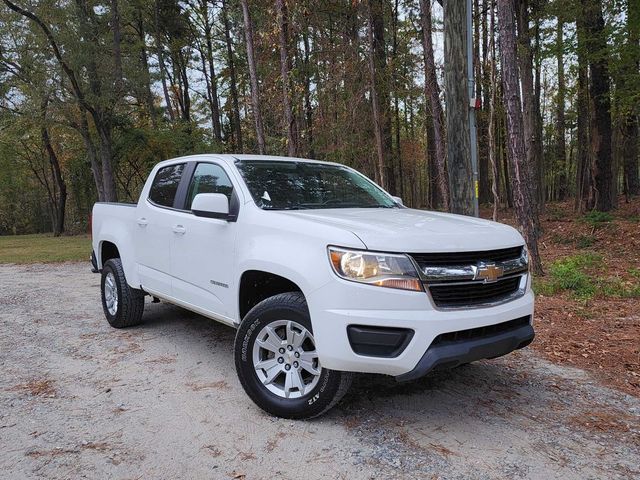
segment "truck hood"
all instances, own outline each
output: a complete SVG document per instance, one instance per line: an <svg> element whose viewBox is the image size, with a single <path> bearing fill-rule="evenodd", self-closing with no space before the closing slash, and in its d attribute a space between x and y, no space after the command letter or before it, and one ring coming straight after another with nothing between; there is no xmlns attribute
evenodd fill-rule
<svg viewBox="0 0 640 480"><path fill-rule="evenodd" d="M522 236L512 227L487 220L472 217L411 209L360 208L356 209L333 209L292 211L287 214L315 222L345 229L358 236L368 249L391 252L435 252L478 251L511 247L525 244Z"/></svg>

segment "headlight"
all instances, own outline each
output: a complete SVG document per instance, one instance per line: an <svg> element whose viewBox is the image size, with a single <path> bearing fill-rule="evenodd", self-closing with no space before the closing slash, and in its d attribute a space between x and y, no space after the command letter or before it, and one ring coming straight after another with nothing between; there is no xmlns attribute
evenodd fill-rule
<svg viewBox="0 0 640 480"><path fill-rule="evenodd" d="M329 257L335 273L343 279L372 285L405 290L422 291L423 289L416 270L413 264L407 256L372 252L367 251L347 250L333 247L329 247Z"/></svg>

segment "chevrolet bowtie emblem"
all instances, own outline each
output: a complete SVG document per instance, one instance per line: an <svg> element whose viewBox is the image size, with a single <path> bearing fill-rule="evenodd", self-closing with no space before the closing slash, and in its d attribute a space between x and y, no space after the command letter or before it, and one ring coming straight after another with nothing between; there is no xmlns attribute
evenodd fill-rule
<svg viewBox="0 0 640 480"><path fill-rule="evenodd" d="M474 280L484 280L484 283L489 283L497 281L504 273L503 267L492 264L480 264L476 269Z"/></svg>

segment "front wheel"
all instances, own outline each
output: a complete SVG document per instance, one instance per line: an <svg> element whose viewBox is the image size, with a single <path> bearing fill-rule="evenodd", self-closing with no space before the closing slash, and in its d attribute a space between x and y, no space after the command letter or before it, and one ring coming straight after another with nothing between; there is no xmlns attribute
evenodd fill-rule
<svg viewBox="0 0 640 480"><path fill-rule="evenodd" d="M116 328L122 328L138 325L141 321L144 308L144 294L141 290L133 289L127 284L122 264L120 258L114 258L106 261L102 269L101 286L101 292L103 311L110 325Z"/></svg>
<svg viewBox="0 0 640 480"><path fill-rule="evenodd" d="M236 368L241 383L245 391L258 406L272 415L293 419L307 419L321 415L337 404L347 391L353 378L351 373L330 370L322 367L317 353L308 310L304 296L299 291L272 296L259 303L246 315L237 333L234 348Z"/></svg>

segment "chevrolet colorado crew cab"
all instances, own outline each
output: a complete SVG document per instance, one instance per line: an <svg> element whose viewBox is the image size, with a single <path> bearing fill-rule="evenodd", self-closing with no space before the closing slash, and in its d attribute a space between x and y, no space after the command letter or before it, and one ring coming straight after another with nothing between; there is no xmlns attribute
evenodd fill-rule
<svg viewBox="0 0 640 480"><path fill-rule="evenodd" d="M349 388L354 371L391 375L400 381L415 380L434 369L452 367L480 359L497 357L528 345L535 338L532 323L534 302L526 247L520 234L509 226L476 218L407 208L364 175L344 165L268 155L193 155L160 162L153 169L136 204L95 203L92 217L93 269L101 274L101 295L105 317L114 328L137 325L142 319L146 294L237 328L234 350L238 378L249 397L268 413L287 418L310 418L322 414L336 404Z"/></svg>

